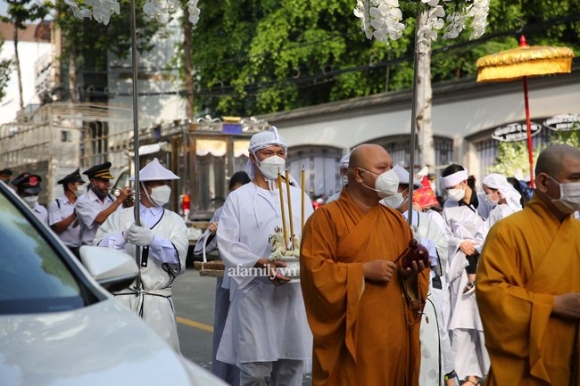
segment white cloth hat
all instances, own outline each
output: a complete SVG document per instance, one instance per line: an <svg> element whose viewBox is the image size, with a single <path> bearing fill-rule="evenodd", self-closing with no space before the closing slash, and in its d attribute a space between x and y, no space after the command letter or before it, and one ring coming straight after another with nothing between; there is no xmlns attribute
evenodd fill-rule
<svg viewBox="0 0 580 386"><path fill-rule="evenodd" d="M159 162L157 158L155 158L139 171L139 177L140 181L157 181L170 180L181 179L168 169L162 166ZM131 176L130 180L134 181L136 177Z"/></svg>
<svg viewBox="0 0 580 386"><path fill-rule="evenodd" d="M407 170L398 164L396 164L392 169L397 175L399 179L399 184L406 185L410 184L409 183L409 174ZM413 184L415 188L421 188L422 186L421 182L419 180L415 179L414 178L413 183Z"/></svg>
<svg viewBox="0 0 580 386"><path fill-rule="evenodd" d="M249 150L254 154L258 151L271 146L280 146L287 150L287 146L283 138L279 135L278 130L275 126L271 126L268 130L254 134L250 140Z"/></svg>
<svg viewBox="0 0 580 386"><path fill-rule="evenodd" d="M339 163L339 169L345 169L349 167L350 152L348 153L342 157Z"/></svg>
<svg viewBox="0 0 580 386"><path fill-rule="evenodd" d="M496 189L499 191L502 198L506 199L508 206L514 210L518 210L521 209L521 205L520 201L521 197L520 193L508 182L505 176L495 173L493 173L488 175L483 179L482 184L492 189Z"/></svg>
<svg viewBox="0 0 580 386"><path fill-rule="evenodd" d="M250 140L249 151L255 156L257 152L268 147L273 146L279 146L283 147L286 152L287 150L287 146L283 138L279 135L278 130L275 126L271 126L268 130L254 134ZM255 178L254 165L248 157L246 165L245 170L248 175L252 180Z"/></svg>

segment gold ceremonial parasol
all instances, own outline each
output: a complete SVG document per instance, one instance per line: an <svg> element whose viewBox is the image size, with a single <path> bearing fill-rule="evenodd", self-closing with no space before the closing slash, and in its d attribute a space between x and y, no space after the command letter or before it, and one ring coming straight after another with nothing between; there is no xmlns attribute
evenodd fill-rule
<svg viewBox="0 0 580 386"><path fill-rule="evenodd" d="M527 78L531 76L537 76L571 72L572 59L575 55L570 48L564 47L534 46L528 46L523 34L520 39L520 44L518 48L506 50L485 56L477 60L476 65L478 69L477 82L494 82L509 81L519 79L523 79L527 130L527 141L530 169L530 186L534 189L533 162L533 153L531 133L531 127L528 98L528 89Z"/></svg>

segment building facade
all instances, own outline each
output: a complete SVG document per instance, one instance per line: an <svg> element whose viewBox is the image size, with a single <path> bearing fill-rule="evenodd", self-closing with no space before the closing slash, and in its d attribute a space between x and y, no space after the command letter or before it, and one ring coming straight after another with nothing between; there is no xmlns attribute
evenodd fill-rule
<svg viewBox="0 0 580 386"><path fill-rule="evenodd" d="M341 156L357 145L364 143L376 143L385 147L396 163L409 168L412 96L410 91L387 93L262 116L260 117L279 128L289 146L289 160L291 171L303 167L307 168L307 189L313 196L330 195L340 188L337 165ZM430 165L430 172L437 175L443 167L451 163L461 163L479 182L495 160L500 140L526 140L526 123L522 81L478 84L473 78L433 86L432 122L434 135L432 143L425 146L434 146L436 165ZM580 67L568 74L529 79L529 102L533 133L533 149L549 141L551 131L557 128L557 122L561 122L560 127L578 128L580 111ZM415 152L415 171L421 167L421 149ZM523 180L529 179L529 175L518 176Z"/></svg>

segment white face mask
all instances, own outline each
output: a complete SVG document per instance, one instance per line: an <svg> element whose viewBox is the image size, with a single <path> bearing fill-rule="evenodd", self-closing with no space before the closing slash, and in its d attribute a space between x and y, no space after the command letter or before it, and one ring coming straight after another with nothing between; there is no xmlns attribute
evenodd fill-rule
<svg viewBox="0 0 580 386"><path fill-rule="evenodd" d="M385 197L383 200L386 206L390 207L394 209L399 209L407 200L403 195L403 194L399 192L391 196Z"/></svg>
<svg viewBox="0 0 580 386"><path fill-rule="evenodd" d="M341 175L341 181L343 186L346 186L348 183L348 176L346 175Z"/></svg>
<svg viewBox="0 0 580 386"><path fill-rule="evenodd" d="M153 204L157 206L162 206L168 203L170 199L171 195L171 189L168 185L163 185L153 188L152 187L152 191L150 195L150 198Z"/></svg>
<svg viewBox="0 0 580 386"><path fill-rule="evenodd" d="M498 204L499 202L499 198L496 197L491 194L487 194L485 198L489 205L494 206Z"/></svg>
<svg viewBox="0 0 580 386"><path fill-rule="evenodd" d="M571 214L575 212L580 210L580 182L561 183L554 179L553 177L549 176L552 180L558 184L560 189L560 197L556 199L552 199L551 201L557 209L563 213L567 214Z"/></svg>
<svg viewBox="0 0 580 386"><path fill-rule="evenodd" d="M465 196L465 189L460 188L458 189L450 189L447 191L449 199L457 202L462 200Z"/></svg>
<svg viewBox="0 0 580 386"><path fill-rule="evenodd" d="M396 173L392 169L379 174L375 182L375 188L372 188L363 183L363 186L371 190L375 191L380 198L385 198L397 194L398 191L399 179ZM375 175L376 174L361 168L365 172Z"/></svg>
<svg viewBox="0 0 580 386"><path fill-rule="evenodd" d="M38 201L39 196L25 196L27 197L23 197L23 199L31 209L35 207L35 206Z"/></svg>
<svg viewBox="0 0 580 386"><path fill-rule="evenodd" d="M76 188L78 189L73 192L74 194L77 198L84 194L85 192L84 186L79 186Z"/></svg>
<svg viewBox="0 0 580 386"><path fill-rule="evenodd" d="M260 162L256 156L256 165L262 174L265 178L273 180L278 178L278 173L283 173L285 168L285 159L281 157L277 156L271 156L261 161Z"/></svg>

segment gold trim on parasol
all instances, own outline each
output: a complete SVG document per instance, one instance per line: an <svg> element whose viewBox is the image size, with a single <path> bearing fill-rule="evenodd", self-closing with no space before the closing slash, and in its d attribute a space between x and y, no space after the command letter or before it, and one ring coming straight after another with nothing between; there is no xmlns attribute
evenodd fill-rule
<svg viewBox="0 0 580 386"><path fill-rule="evenodd" d="M476 64L478 71L477 82L488 82L509 81L519 79L526 76L537 76L571 72L572 61L574 53L569 47L529 46L524 41L524 45L516 48L503 51L485 56L477 60Z"/></svg>

